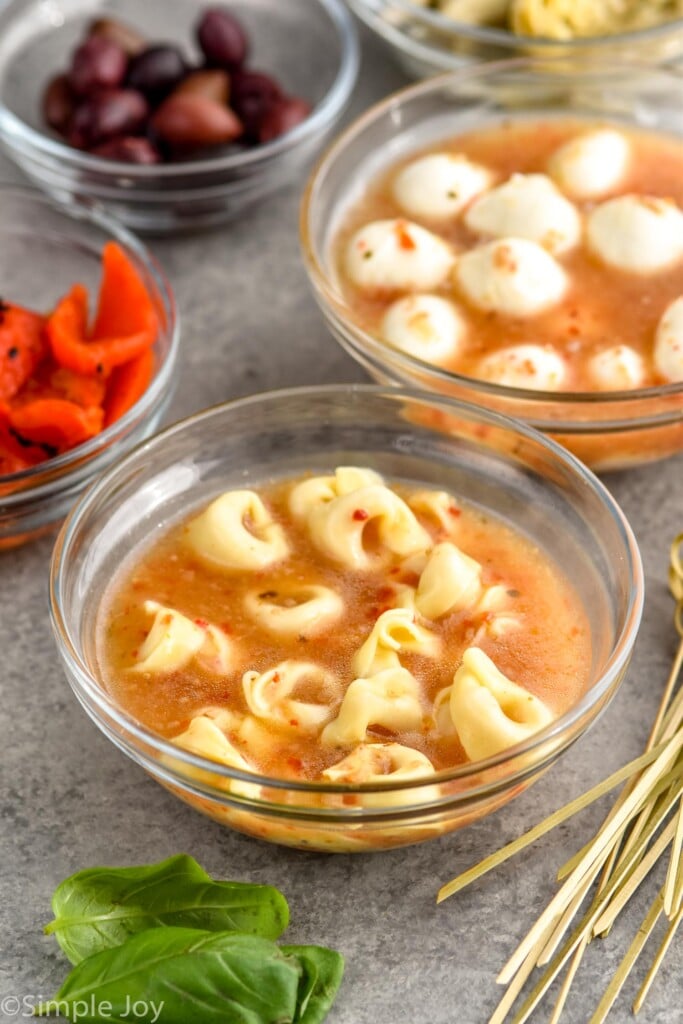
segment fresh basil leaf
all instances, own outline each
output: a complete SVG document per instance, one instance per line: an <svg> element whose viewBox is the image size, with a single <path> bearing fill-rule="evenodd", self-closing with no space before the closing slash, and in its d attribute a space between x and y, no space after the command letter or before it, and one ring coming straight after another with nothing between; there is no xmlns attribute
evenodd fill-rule
<svg viewBox="0 0 683 1024"><path fill-rule="evenodd" d="M340 953L327 948L315 946L282 946L281 951L287 955L294 956L299 960L303 971L299 986L295 1024L319 1024L324 1020L334 1001L341 982L344 970L344 958Z"/></svg>
<svg viewBox="0 0 683 1024"><path fill-rule="evenodd" d="M194 929L160 927L131 937L121 946L98 953L83 961L73 969L54 998L37 1006L34 1012L38 1017L58 1013L84 1024L129 1020L145 1024L292 1024L296 1020L298 994L302 968L296 956L288 956L267 939L231 933L211 933Z"/></svg>
<svg viewBox="0 0 683 1024"><path fill-rule="evenodd" d="M236 931L273 939L278 938L287 926L289 918L288 905L283 895L274 887L241 883L214 881L189 855L178 855L151 866L124 868L95 868L82 871L61 882L53 895L52 908L56 919L45 928L46 933L54 934L61 948L73 964L105 949L120 945L133 935L150 928L172 926L213 931Z"/></svg>

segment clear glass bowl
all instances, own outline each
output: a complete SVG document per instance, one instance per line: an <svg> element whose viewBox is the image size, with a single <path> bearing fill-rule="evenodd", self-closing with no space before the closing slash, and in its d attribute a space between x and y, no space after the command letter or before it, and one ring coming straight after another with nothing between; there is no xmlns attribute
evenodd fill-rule
<svg viewBox="0 0 683 1024"><path fill-rule="evenodd" d="M96 294L101 276L101 251L107 241L113 239L121 246L143 279L159 315L160 330L155 346L155 374L146 392L123 417L95 437L71 451L28 469L0 478L0 548L13 547L55 526L65 515L78 496L98 473L158 427L172 394L179 333L174 297L167 281L152 255L126 230L100 211L72 201L66 208L33 190L5 187L0 188L0 293L9 300L36 310L50 310L76 281L86 285L91 295Z"/></svg>
<svg viewBox="0 0 683 1024"><path fill-rule="evenodd" d="M287 91L305 97L315 108L310 116L290 132L263 146L210 158L156 166L114 163L69 147L46 128L41 115L41 98L46 82L65 67L87 24L97 17L111 17L127 22L152 40L176 42L188 55L194 44L194 25L206 3L202 0L75 0L14 0L0 15L0 141L8 155L32 181L58 199L85 197L97 200L126 225L137 231L161 234L185 229L192 230L224 221L293 179L313 155L345 107L356 78L360 53L353 21L340 0L233 0L230 6L248 29L253 44L250 65L278 77Z"/></svg>
<svg viewBox="0 0 683 1024"><path fill-rule="evenodd" d="M541 59L564 57L572 61L593 62L597 65L615 58L637 59L656 62L677 57L683 52L683 19L676 19L647 29L607 36L580 38L568 41L520 36L502 28L479 26L457 21L437 11L406 0L348 0L349 5L377 36L381 38L408 74L419 78L430 77L439 72L452 71L476 61L488 61L532 55Z"/></svg>
<svg viewBox="0 0 683 1024"><path fill-rule="evenodd" d="M223 824L268 841L324 851L369 851L422 841L461 827L498 807L533 783L595 720L616 691L627 666L639 624L643 597L642 567L632 531L606 489L570 454L525 426L467 404L391 387L339 385L268 393L218 406L173 426L140 447L105 474L71 513L57 540L52 563L50 593L52 623L61 658L75 695L102 732L160 783L189 804ZM328 472L340 463L370 466L388 477L446 489L505 520L543 548L575 587L593 629L592 661L586 691L567 713L522 744L488 760L464 765L429 777L428 782L381 783L359 786L285 781L238 771L185 752L141 725L115 703L101 685L94 640L98 607L112 574L135 545L150 540L160 529L230 487L243 487L308 471Z"/></svg>
<svg viewBox="0 0 683 1024"><path fill-rule="evenodd" d="M316 298L335 338L378 381L408 384L486 406L523 420L562 443L593 468L600 471L625 467L669 456L683 449L683 382L625 392L547 392L502 386L453 373L395 349L360 327L337 282L331 245L347 208L358 200L367 182L409 154L446 138L505 120L568 116L664 133L683 139L683 77L674 70L623 64L579 71L564 61L549 63L542 68L535 62L518 60L472 67L409 87L380 102L357 120L329 147L310 178L301 209L301 238L304 259Z"/></svg>

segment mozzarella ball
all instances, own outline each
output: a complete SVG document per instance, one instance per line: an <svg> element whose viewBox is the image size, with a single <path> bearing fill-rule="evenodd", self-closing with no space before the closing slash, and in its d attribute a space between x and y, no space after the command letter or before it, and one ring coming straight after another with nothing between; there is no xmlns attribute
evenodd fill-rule
<svg viewBox="0 0 683 1024"><path fill-rule="evenodd" d="M588 240L591 247L606 263L623 270L643 274L648 274L667 269L683 257L683 215L672 200L646 195L625 195L607 201L596 208L590 215L588 221Z"/></svg>
<svg viewBox="0 0 683 1024"><path fill-rule="evenodd" d="M470 161L461 154L435 153L420 158L410 163L399 172L393 182L393 196L402 209L412 216L430 219L445 219L458 215L467 204L491 184L492 175L486 168Z"/></svg>
<svg viewBox="0 0 683 1024"><path fill-rule="evenodd" d="M562 386L566 376L565 363L561 356L553 350L534 344L514 345L489 354L480 361L477 368L477 377L490 382L511 387L551 391L558 390Z"/></svg>
<svg viewBox="0 0 683 1024"><path fill-rule="evenodd" d="M464 321L452 303L445 299L430 294L417 294L407 296L393 303L387 310L382 321L381 332L384 339L393 346L415 357L434 363L439 363L455 355L459 348L466 329Z"/></svg>
<svg viewBox="0 0 683 1024"><path fill-rule="evenodd" d="M562 252L574 246L579 239L581 232L581 221L577 211L569 200L563 197L549 177L541 174L514 174L508 181L489 192L474 202L465 215L465 223L472 232L499 237L513 236L532 240L552 252Z"/></svg>
<svg viewBox="0 0 683 1024"><path fill-rule="evenodd" d="M438 286L447 276L454 262L453 254L449 246L438 237L422 227L405 220L381 220L367 224L355 233L348 244L346 255L346 270L353 283L365 290L429 289Z"/></svg>
<svg viewBox="0 0 683 1024"><path fill-rule="evenodd" d="M576 198L585 199L596 198L613 189L623 180L630 157L630 146L628 140L618 131L611 129L598 129L575 137L563 145L554 153L549 162L549 170L560 187Z"/></svg>
<svg viewBox="0 0 683 1024"><path fill-rule="evenodd" d="M603 350L592 357L588 363L588 372L594 387L601 391L634 389L642 386L646 375L644 362L641 356L633 349L626 345L620 344Z"/></svg>
<svg viewBox="0 0 683 1024"><path fill-rule="evenodd" d="M533 315L558 302L567 290L567 279L563 270L543 248L534 242L517 238L506 238L477 247L461 257L456 268L456 279L461 289L473 304L485 310L517 316Z"/></svg>
<svg viewBox="0 0 683 1024"><path fill-rule="evenodd" d="M683 295L669 305L661 318L656 335L654 351L654 362L656 371L669 382L683 382Z"/></svg>

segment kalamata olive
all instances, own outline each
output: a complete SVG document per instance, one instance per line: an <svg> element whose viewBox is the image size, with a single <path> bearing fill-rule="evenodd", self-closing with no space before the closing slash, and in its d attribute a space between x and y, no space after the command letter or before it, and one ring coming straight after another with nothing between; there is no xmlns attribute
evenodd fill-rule
<svg viewBox="0 0 683 1024"><path fill-rule="evenodd" d="M226 71L215 69L217 70L201 70L190 73L174 90L174 95L188 94L204 96L222 105L227 107L230 90L230 77Z"/></svg>
<svg viewBox="0 0 683 1024"><path fill-rule="evenodd" d="M119 89L102 91L82 101L76 108L71 121L69 140L71 144L79 148L90 148L116 136L127 135L134 135L144 129L149 113L149 107L142 93L129 89Z"/></svg>
<svg viewBox="0 0 683 1024"><path fill-rule="evenodd" d="M115 161L145 165L152 165L161 162L161 154L149 140L143 137L126 136L112 139L95 147L90 151L95 155Z"/></svg>
<svg viewBox="0 0 683 1024"><path fill-rule="evenodd" d="M268 111L262 119L259 130L259 142L266 143L288 132L308 117L311 111L310 104L297 97L287 97L276 102Z"/></svg>
<svg viewBox="0 0 683 1024"><path fill-rule="evenodd" d="M269 76L257 71L238 71L231 76L231 88L230 99L231 105L244 125L245 135L252 141L258 141L261 123L268 112L277 102L284 98L279 85Z"/></svg>
<svg viewBox="0 0 683 1024"><path fill-rule="evenodd" d="M108 18L101 18L91 22L88 33L89 38L94 36L108 39L119 45L124 52L130 57L136 56L146 48L147 42L141 34L127 24Z"/></svg>
<svg viewBox="0 0 683 1024"><path fill-rule="evenodd" d="M167 96L187 74L186 64L182 54L176 47L169 45L151 46L131 60L127 80L128 86L141 92L153 103L159 102Z"/></svg>
<svg viewBox="0 0 683 1024"><path fill-rule="evenodd" d="M69 72L69 84L77 95L86 96L98 90L116 88L123 82L128 64L128 59L125 52L117 43L102 37L95 36L88 39L77 48L73 55L71 68Z"/></svg>
<svg viewBox="0 0 683 1024"><path fill-rule="evenodd" d="M205 10L197 27L197 40L209 64L232 69L240 67L245 61L248 51L248 42L247 37L240 23L226 7L214 7Z"/></svg>
<svg viewBox="0 0 683 1024"><path fill-rule="evenodd" d="M43 115L47 124L56 131L62 134L67 132L75 104L75 99L66 75L62 74L51 79L44 92L42 102Z"/></svg>
<svg viewBox="0 0 683 1024"><path fill-rule="evenodd" d="M183 95L175 94L164 101L152 118L151 125L155 134L164 142L180 149L187 149L228 143L241 136L243 129L240 122L232 110L204 96L188 94Z"/></svg>

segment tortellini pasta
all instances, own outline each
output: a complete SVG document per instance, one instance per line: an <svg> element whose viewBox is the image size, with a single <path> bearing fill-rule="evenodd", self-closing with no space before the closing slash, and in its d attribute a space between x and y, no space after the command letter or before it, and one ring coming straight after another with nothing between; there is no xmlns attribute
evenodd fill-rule
<svg viewBox="0 0 683 1024"><path fill-rule="evenodd" d="M229 672L232 662L231 643L223 631L213 625L194 622L176 610L153 601L145 601L144 608L147 613L155 616L152 626L139 650L134 670L142 672L155 672L166 673L183 669L194 657L200 657L207 670L222 674Z"/></svg>
<svg viewBox="0 0 683 1024"><path fill-rule="evenodd" d="M452 720L467 756L473 761L488 758L522 741L549 724L553 719L553 714L544 702L521 686L506 677L480 648L471 647L464 652L461 667L456 671L450 691L450 711Z"/></svg>
<svg viewBox="0 0 683 1024"><path fill-rule="evenodd" d="M477 602L483 591L481 565L450 542L443 542L434 548L420 577L415 599L416 608L425 618L435 620L449 613L463 610L472 606Z"/></svg>
<svg viewBox="0 0 683 1024"><path fill-rule="evenodd" d="M196 755L221 764L247 772L254 771L252 767L228 739L215 720L207 715L202 714L194 717L185 731L172 740L175 745ZM260 793L260 786L251 783L229 780L225 780L221 785L235 794L250 798L257 797ZM216 776L202 769L188 768L185 770L199 781L216 785Z"/></svg>
<svg viewBox="0 0 683 1024"><path fill-rule="evenodd" d="M317 547L334 560L352 569L359 570L370 568L378 559L365 549L364 534L368 522L375 521L380 547L403 558L428 549L433 545L431 538L401 497L384 485L370 485L333 499L325 504L315 506L310 513L308 521L312 538Z"/></svg>
<svg viewBox="0 0 683 1024"><path fill-rule="evenodd" d="M358 678L349 684L336 718L326 726L321 735L321 741L324 746L347 746L365 741L370 726L378 726L394 732L417 729L422 724L423 714L418 683L408 670L399 667L386 669L368 678Z"/></svg>
<svg viewBox="0 0 683 1024"><path fill-rule="evenodd" d="M190 522L187 533L188 542L202 558L223 568L237 570L262 570L287 557L290 549L283 528L273 520L259 495L252 490L238 490L225 493L211 503L207 509Z"/></svg>
<svg viewBox="0 0 683 1024"><path fill-rule="evenodd" d="M317 506L331 502L334 498L351 493L363 487L384 484L382 476L369 468L351 467L337 467L334 475L316 476L304 480L292 489L289 496L289 507L292 514L298 519L306 519Z"/></svg>
<svg viewBox="0 0 683 1024"><path fill-rule="evenodd" d="M408 505L415 512L435 521L446 533L450 533L454 530L457 520L461 514L461 510L455 498L446 491L419 490L412 493L408 499Z"/></svg>
<svg viewBox="0 0 683 1024"><path fill-rule="evenodd" d="M344 601L338 593L330 588L319 584L307 584L294 588L264 591L259 589L250 591L245 597L245 608L251 616L270 632L279 635L307 635L316 634L327 628L342 615L344 608Z"/></svg>
<svg viewBox="0 0 683 1024"><path fill-rule="evenodd" d="M340 761L322 772L323 778L333 783L366 784L378 781L393 782L426 779L434 773L433 765L426 755L412 748L396 743L362 743ZM406 790L379 794L363 794L359 801L365 806L394 806L415 802L416 796L415 791ZM439 795L439 789L435 785L418 790L417 798L421 804Z"/></svg>
<svg viewBox="0 0 683 1024"><path fill-rule="evenodd" d="M352 662L352 671L360 677L368 677L387 669L401 667L400 654L404 652L416 653L433 658L437 657L440 651L440 641L435 635L416 623L413 612L404 608L395 608L386 611L379 616L369 636L355 655Z"/></svg>
<svg viewBox="0 0 683 1024"><path fill-rule="evenodd" d="M306 731L315 731L331 717L329 702L333 692L333 682L329 673L316 663L291 660L285 660L266 672L249 671L243 674L242 685L247 705L254 716L280 727ZM292 698L292 693L305 681L312 683L327 693L327 703L311 703Z"/></svg>

